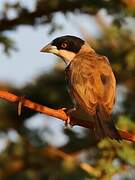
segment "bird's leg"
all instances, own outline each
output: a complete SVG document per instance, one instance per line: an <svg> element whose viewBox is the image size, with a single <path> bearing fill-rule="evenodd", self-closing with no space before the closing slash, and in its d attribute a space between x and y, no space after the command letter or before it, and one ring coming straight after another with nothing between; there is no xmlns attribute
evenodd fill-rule
<svg viewBox="0 0 135 180"><path fill-rule="evenodd" d="M67 109L68 108L63 108L64 112L66 113L68 117L66 121L65 122L65 128L71 128L72 126L70 123L70 115L72 112L76 110L76 108L74 106L73 108Z"/></svg>

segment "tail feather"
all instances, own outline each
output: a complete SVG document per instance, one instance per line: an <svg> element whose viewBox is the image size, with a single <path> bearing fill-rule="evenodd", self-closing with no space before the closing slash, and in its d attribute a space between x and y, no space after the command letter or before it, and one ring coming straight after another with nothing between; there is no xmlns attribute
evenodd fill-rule
<svg viewBox="0 0 135 180"><path fill-rule="evenodd" d="M103 107L98 107L97 112L96 110L95 121L95 135L97 139L101 139L106 137L110 137L111 139L115 139L120 142L122 139L118 131L115 126L113 121L112 121L110 116L105 110Z"/></svg>

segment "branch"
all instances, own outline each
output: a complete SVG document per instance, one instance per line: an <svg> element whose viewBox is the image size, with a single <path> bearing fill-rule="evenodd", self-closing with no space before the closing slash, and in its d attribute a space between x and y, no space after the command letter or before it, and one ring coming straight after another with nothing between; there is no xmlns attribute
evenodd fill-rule
<svg viewBox="0 0 135 180"><path fill-rule="evenodd" d="M41 105L37 103L35 103L27 99L23 98L23 102L22 99L22 98L6 91L0 91L0 98L1 98L14 103L18 103L19 104L21 102L23 106L31 109L44 114L57 118L62 121L67 122L69 117L68 116L64 111L63 109L59 109L57 110L49 108L45 106ZM90 121L74 119L70 119L70 123L72 126L76 125L87 128L92 129L94 126L94 122ZM119 133L123 140L124 139L133 142L135 142L135 134L132 134L126 131L119 130Z"/></svg>
<svg viewBox="0 0 135 180"><path fill-rule="evenodd" d="M76 10L76 9L80 9L80 10L87 5L87 2L85 2L81 0L78 1L64 1L64 3L60 1L60 3L58 0L58 3L49 3L49 1L45 3L46 2L40 3L42 4L38 3L36 10L32 12L27 11L24 9L22 7L21 12L16 18L12 19L6 19L4 18L0 20L0 32L6 30L12 29L16 27L16 26L23 25L37 25L37 18L45 17L46 18L52 14L58 12L62 12L64 13ZM42 20L41 22L39 21L38 23L41 23L42 25ZM82 11L84 11L83 9Z"/></svg>
<svg viewBox="0 0 135 180"><path fill-rule="evenodd" d="M62 13L71 12L77 10L77 12L87 13L92 15L97 13L100 9L104 8L109 12L112 14L119 13L120 13L121 9L121 7L126 8L123 3L124 2L117 2L117 9L115 1L111 0L112 1L100 1L98 2L86 0L81 0L71 1L67 0L61 1L57 1L57 3L53 3L53 0L49 0L45 2L39 1L36 6L36 10L32 12L30 12L26 9L22 7L20 11L19 9L19 16L13 19L5 19L7 18L0 19L0 32L7 30L12 29L20 25L31 25L42 24L42 19L41 21L37 21L37 18L46 17L46 18L51 15L52 15L57 12L64 12ZM48 22L47 20L46 24Z"/></svg>
<svg viewBox="0 0 135 180"><path fill-rule="evenodd" d="M87 163L77 161L77 159L75 159L74 155L70 155L56 148L49 146L51 147L46 147L41 150L41 155L45 157L47 156L48 157L55 158L59 157L59 159L62 159L66 161L72 160L72 163L74 163L79 166L80 166L81 170L82 169L89 174L93 174L94 176L99 177L101 173L100 171L94 168L94 167Z"/></svg>
<svg viewBox="0 0 135 180"><path fill-rule="evenodd" d="M78 167L79 167L87 173L91 175L91 174L97 177L99 177L101 173L100 171L96 169L92 166L90 164L78 161L73 155L70 155L56 148L49 146L47 147L45 147L40 150L35 151L35 154L38 154L38 157L43 158L48 161L51 159L52 160L52 159L56 161L56 159L58 164L63 160L73 164ZM2 170L0 174L0 179L5 179L18 173L22 171L27 169L28 165L27 167L28 162L30 164L29 160L25 159L24 158L20 156L16 157L17 156L13 155L11 156L10 157L10 161L4 165L4 169L3 167ZM33 167L37 167L35 163L33 166ZM30 146L29 148L31 148ZM52 162L54 161L50 161Z"/></svg>

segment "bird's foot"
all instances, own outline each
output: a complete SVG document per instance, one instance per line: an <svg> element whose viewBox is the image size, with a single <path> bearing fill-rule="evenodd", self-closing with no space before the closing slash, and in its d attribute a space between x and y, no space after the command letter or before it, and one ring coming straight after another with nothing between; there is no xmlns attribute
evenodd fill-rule
<svg viewBox="0 0 135 180"><path fill-rule="evenodd" d="M69 129L73 127L71 124L70 119L71 121L70 115L72 112L76 110L76 108L74 107L69 109L67 108L62 108L63 111L67 114L68 118L65 122L65 129Z"/></svg>
<svg viewBox="0 0 135 180"><path fill-rule="evenodd" d="M68 115L68 118L65 122L64 130L65 129L70 129L72 127L70 123L70 117Z"/></svg>
<svg viewBox="0 0 135 180"><path fill-rule="evenodd" d="M77 109L74 107L72 108L62 108L62 109L65 113L69 115L74 111Z"/></svg>

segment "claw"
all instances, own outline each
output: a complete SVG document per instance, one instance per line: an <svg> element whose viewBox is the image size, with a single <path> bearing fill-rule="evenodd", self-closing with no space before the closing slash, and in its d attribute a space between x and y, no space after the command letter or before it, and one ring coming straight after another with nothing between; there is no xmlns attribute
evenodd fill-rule
<svg viewBox="0 0 135 180"><path fill-rule="evenodd" d="M19 98L18 107L18 116L20 116L22 111L22 107L24 102L24 96L22 96Z"/></svg>
<svg viewBox="0 0 135 180"><path fill-rule="evenodd" d="M68 109L66 108L62 108L63 111L66 111Z"/></svg>

